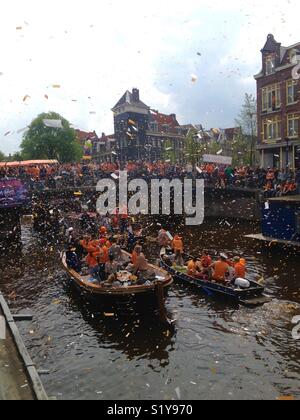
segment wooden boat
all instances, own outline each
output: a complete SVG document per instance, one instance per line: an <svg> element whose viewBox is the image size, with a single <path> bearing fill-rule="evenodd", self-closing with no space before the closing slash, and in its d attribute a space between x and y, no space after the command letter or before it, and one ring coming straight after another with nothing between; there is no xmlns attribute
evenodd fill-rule
<svg viewBox="0 0 300 420"><path fill-rule="evenodd" d="M154 271L156 275L156 279L149 285L126 285L126 281L124 282L124 286L118 287L107 287L96 284L90 282L91 275L81 275L67 266L65 253L61 254L63 268L68 274L76 288L87 298L94 300L98 298L110 296L111 297L123 297L149 295L156 296L157 288L160 285L165 292L173 283L173 278L169 273L162 268L153 265L149 265ZM124 263L131 261L131 255L123 251L123 255Z"/></svg>
<svg viewBox="0 0 300 420"><path fill-rule="evenodd" d="M169 273L173 276L174 280L180 281L180 282L194 286L201 290L210 296L216 295L232 299L244 305L254 306L266 303L271 299L264 295L264 287L254 281L250 281L250 288L246 289L241 289L230 286L223 285L216 282L199 279L194 278L184 273L177 271L174 267L169 265L162 254L161 259L161 266ZM185 254L184 258L186 262L194 258L192 256Z"/></svg>

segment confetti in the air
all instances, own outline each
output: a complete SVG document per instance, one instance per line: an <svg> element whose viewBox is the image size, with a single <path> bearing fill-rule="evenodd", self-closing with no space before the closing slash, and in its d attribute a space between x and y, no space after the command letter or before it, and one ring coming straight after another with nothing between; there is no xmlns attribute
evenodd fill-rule
<svg viewBox="0 0 300 420"><path fill-rule="evenodd" d="M196 83L198 81L198 77L194 74L193 75L192 73L191 78L192 83Z"/></svg>

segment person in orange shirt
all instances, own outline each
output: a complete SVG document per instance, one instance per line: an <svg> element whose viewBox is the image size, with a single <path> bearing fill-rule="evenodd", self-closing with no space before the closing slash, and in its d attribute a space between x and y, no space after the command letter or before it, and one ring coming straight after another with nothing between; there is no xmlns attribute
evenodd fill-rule
<svg viewBox="0 0 300 420"><path fill-rule="evenodd" d="M187 270L187 274L192 277L195 278L202 278L202 276L198 269L197 259L195 258L188 262Z"/></svg>
<svg viewBox="0 0 300 420"><path fill-rule="evenodd" d="M207 250L203 250L202 253L202 255L200 259L202 269L203 269L207 270L211 265L213 263L212 259L209 254Z"/></svg>
<svg viewBox="0 0 300 420"><path fill-rule="evenodd" d="M99 251L99 263L102 264L106 264L109 260L109 249L106 245L106 240L104 244L102 239L101 242L101 247Z"/></svg>
<svg viewBox="0 0 300 420"><path fill-rule="evenodd" d="M99 230L100 236L100 238L106 238L107 236L107 228L103 226L101 226Z"/></svg>
<svg viewBox="0 0 300 420"><path fill-rule="evenodd" d="M176 235L173 240L172 243L172 247L175 254L178 251L180 251L182 255L184 251L184 246L182 238L178 235Z"/></svg>
<svg viewBox="0 0 300 420"><path fill-rule="evenodd" d="M85 253L89 252L88 251L89 246L91 239L91 237L87 235L87 236L84 237L83 240L80 241L80 245L81 245Z"/></svg>
<svg viewBox="0 0 300 420"><path fill-rule="evenodd" d="M241 278L245 279L246 278L247 268L246 270L246 265L242 263L242 261L239 257L235 257L235 267L234 265L235 273L235 278Z"/></svg>
<svg viewBox="0 0 300 420"><path fill-rule="evenodd" d="M219 261L214 263L209 267L213 269L213 274L212 279L220 283L225 283L226 281L226 275L229 274L229 269L230 267L227 262L228 258L226 255L222 254L221 253Z"/></svg>
<svg viewBox="0 0 300 420"><path fill-rule="evenodd" d="M132 256L131 261L134 266L136 265L138 253L137 255L137 247L140 247L138 244L134 249L132 253Z"/></svg>

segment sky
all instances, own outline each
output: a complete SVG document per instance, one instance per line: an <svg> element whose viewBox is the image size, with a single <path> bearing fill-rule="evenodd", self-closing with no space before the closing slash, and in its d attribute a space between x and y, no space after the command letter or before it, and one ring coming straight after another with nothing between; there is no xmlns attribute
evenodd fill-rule
<svg viewBox="0 0 300 420"><path fill-rule="evenodd" d="M75 128L109 134L113 133L113 116L111 110L126 90L136 87L140 89L141 100L154 109L170 114L175 112L180 124L200 123L207 129L214 127L232 127L242 105L245 93L256 94L256 85L253 76L261 70L261 50L269 33L273 33L276 40L286 47L300 41L298 17L300 9L299 0L249 0L245 1L221 0L153 0L149 2L138 0L51 0L1 0L2 10L0 17L1 52L0 59L0 150L8 154L18 151L22 137L21 130L27 127L34 118L42 112L55 111L70 121Z"/></svg>

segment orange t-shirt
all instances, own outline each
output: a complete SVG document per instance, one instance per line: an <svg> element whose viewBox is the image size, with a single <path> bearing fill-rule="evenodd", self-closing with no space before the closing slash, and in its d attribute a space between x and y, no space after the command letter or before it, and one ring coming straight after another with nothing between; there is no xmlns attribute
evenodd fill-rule
<svg viewBox="0 0 300 420"><path fill-rule="evenodd" d="M193 276L196 272L197 264L192 260L188 262L188 275Z"/></svg>
<svg viewBox="0 0 300 420"><path fill-rule="evenodd" d="M235 277L238 278L245 278L246 276L246 271L247 271L245 266L243 264L239 263L237 263L234 268L235 268Z"/></svg>
<svg viewBox="0 0 300 420"><path fill-rule="evenodd" d="M100 249L99 253L99 257L101 265L102 264L106 264L109 260L109 249L105 246L104 246Z"/></svg>
<svg viewBox="0 0 300 420"><path fill-rule="evenodd" d="M184 247L182 239L174 239L172 244L175 251L180 250L182 254L183 253Z"/></svg>
<svg viewBox="0 0 300 420"><path fill-rule="evenodd" d="M214 277L213 275L214 280L221 281L225 280L225 275L228 271L229 270L229 266L226 262L220 261L219 261L214 264Z"/></svg>
<svg viewBox="0 0 300 420"><path fill-rule="evenodd" d="M212 259L209 255L205 255L201 257L201 264L203 268L209 268L212 263Z"/></svg>
<svg viewBox="0 0 300 420"><path fill-rule="evenodd" d="M87 257L86 258L86 262L90 268L92 268L98 265L97 257L96 259L98 253L89 253Z"/></svg>
<svg viewBox="0 0 300 420"><path fill-rule="evenodd" d="M133 250L132 256L132 260L131 260L133 265L136 265L137 259L137 253L134 251Z"/></svg>

